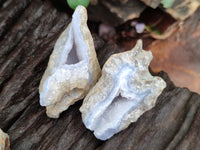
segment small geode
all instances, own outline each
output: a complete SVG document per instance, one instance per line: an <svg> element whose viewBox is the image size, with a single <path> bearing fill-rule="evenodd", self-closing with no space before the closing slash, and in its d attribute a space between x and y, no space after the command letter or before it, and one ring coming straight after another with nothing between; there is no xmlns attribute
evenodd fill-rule
<svg viewBox="0 0 200 150"><path fill-rule="evenodd" d="M85 97L91 87L95 84L99 77L101 72L97 58L92 37L90 32L87 26L87 14L86 9L82 6L78 6L73 14L72 21L61 35L57 41L54 48L53 52L50 57L49 63L40 83L39 89L40 97L40 103L42 106L46 106L47 111L47 115L52 118L58 118L60 113L67 109L71 105L77 101Z"/></svg>
<svg viewBox="0 0 200 150"><path fill-rule="evenodd" d="M166 84L162 78L158 77L153 77L149 72L148 68L149 64L152 59L152 54L150 51L146 51L142 50L142 42L140 39L132 50L125 52L113 55L108 59L103 68L101 77L94 87L93 87L85 98L83 104L80 109L82 113L82 118L84 123L87 128L94 131L94 134L98 139L105 140L109 138L120 131L126 128L131 122L135 122L144 112L154 107L157 97L161 94L162 90L166 87Z"/></svg>
<svg viewBox="0 0 200 150"><path fill-rule="evenodd" d="M0 150L10 150L9 145L9 136L0 129Z"/></svg>

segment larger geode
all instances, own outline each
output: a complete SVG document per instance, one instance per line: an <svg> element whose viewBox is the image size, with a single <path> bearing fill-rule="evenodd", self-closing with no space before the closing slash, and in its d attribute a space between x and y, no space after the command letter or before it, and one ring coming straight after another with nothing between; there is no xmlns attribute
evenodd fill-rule
<svg viewBox="0 0 200 150"><path fill-rule="evenodd" d="M90 32L87 26L87 14L86 9L82 6L78 6L75 11L73 15L72 20L65 31L61 35L57 41L54 48L53 52L50 57L49 63L40 83L39 89L40 95L40 103L42 106L46 106L48 116L54 118L58 118L60 113L65 110L71 105L77 101L83 98L88 92L91 87L95 84L97 80L100 75L100 69L96 54L92 37Z"/></svg>
<svg viewBox="0 0 200 150"><path fill-rule="evenodd" d="M97 83L90 91L84 100L83 104L80 109L82 113L82 118L85 125L88 129L93 130L95 135L98 139L105 140L109 138L120 131L126 128L131 122L135 122L144 112L154 107L157 97L161 94L162 90L166 87L166 84L162 78L158 77L153 77L149 72L148 68L149 64L152 59L152 54L150 51L146 51L142 50L142 42L139 40L135 47L130 51L125 52L113 55L108 59L103 68L101 77Z"/></svg>

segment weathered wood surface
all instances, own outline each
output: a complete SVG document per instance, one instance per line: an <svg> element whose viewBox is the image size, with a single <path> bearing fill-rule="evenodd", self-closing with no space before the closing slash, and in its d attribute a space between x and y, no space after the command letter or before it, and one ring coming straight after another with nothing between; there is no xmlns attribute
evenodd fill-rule
<svg viewBox="0 0 200 150"><path fill-rule="evenodd" d="M70 21L69 17L66 13L58 11L50 1L30 0L9 0L5 1L1 0L0 5L0 91L0 127L10 135L11 150L34 150L39 149L66 150L68 149L81 150L85 149L90 150L128 150L132 149L137 150L150 150L148 149L161 150L166 149L171 150L175 149L180 150L200 150L200 96L184 88L179 88L174 86L165 73L160 73L160 76L164 78L168 84L167 88L163 92L160 96L155 107L140 117L137 122L133 123L125 130L116 135L109 140L103 142L96 139L91 132L85 128L81 120L81 115L79 111L82 101L78 102L62 114L59 119L51 119L46 116L45 109L39 105L39 97L38 90L39 82L48 62L48 59L57 38ZM111 54L122 51L122 50L112 43L105 43L94 34L94 41L101 67Z"/></svg>
<svg viewBox="0 0 200 150"><path fill-rule="evenodd" d="M99 0L97 4L98 5L92 5L88 7L89 19L91 19L95 21L101 21L105 23L111 24L112 26L116 26L121 24L127 21L128 20L136 18L140 16L140 15L146 7L143 3L138 0L133 0L135 1L129 0L109 0L111 1L105 0Z"/></svg>

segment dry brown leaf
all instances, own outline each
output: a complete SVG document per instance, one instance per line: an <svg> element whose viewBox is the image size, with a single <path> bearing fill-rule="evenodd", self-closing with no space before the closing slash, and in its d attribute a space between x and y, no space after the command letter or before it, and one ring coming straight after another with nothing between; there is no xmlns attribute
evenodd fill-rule
<svg viewBox="0 0 200 150"><path fill-rule="evenodd" d="M157 73L158 72L162 70L163 70L168 73L168 74L172 80L175 84L175 85L183 87L187 87L191 90L200 93L200 38L200 23L198 20L200 19L199 12L200 14L200 9L198 9L198 10L192 17L187 20L180 26L178 31L171 35L168 39L164 40L158 40L152 43L149 47L153 53L154 57L153 61L151 63L151 67L153 71Z"/></svg>

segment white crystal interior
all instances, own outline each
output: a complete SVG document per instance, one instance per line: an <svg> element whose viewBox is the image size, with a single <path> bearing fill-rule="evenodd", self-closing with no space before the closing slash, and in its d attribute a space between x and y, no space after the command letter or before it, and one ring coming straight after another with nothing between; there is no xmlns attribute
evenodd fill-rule
<svg viewBox="0 0 200 150"><path fill-rule="evenodd" d="M76 13L73 16L73 17L69 31L68 36L67 43L65 40L65 42L61 44L60 43L57 45L64 49L63 50L61 57L60 64L58 65L65 65L65 64L69 66L71 67L75 67L74 65L80 65L82 65L77 63L80 63L82 61L86 61L88 62L87 52L87 48L85 45L82 34L81 35L79 19L78 14L77 16ZM74 66L70 66L71 65L73 65Z"/></svg>
<svg viewBox="0 0 200 150"><path fill-rule="evenodd" d="M152 53L142 50L142 42L138 41L136 45L132 50L122 53L116 54L110 57L105 64L103 68L101 77L97 83L90 91L84 100L83 104L80 109L82 113L82 118L84 123L86 127L94 132L94 134L98 139L105 140L111 137L115 134L126 128L131 122L135 122L144 112L154 107L157 98L165 87L166 87L166 83L159 77L153 77L149 72L148 67L150 62L152 58Z"/></svg>
<svg viewBox="0 0 200 150"><path fill-rule="evenodd" d="M120 127L123 120L125 116L126 115L136 107L144 100L145 96L150 94L150 90L145 89L142 91L137 91L131 87L130 83L129 82L130 76L133 76L135 72L135 68L134 67L127 64L125 64L119 69L118 73L114 74L113 79L115 79L113 87L109 93L108 97L99 103L94 106L86 118L85 123L85 124L89 129L94 130L94 132L95 136L102 140L106 140L112 136L116 133L120 131Z"/></svg>
<svg viewBox="0 0 200 150"><path fill-rule="evenodd" d="M61 59L61 63L69 65L74 64L76 64L82 61L88 61L87 52L87 47L86 47L84 42L83 39L80 29L78 21L79 21L78 18L74 17L76 16L74 13L73 17L70 30L69 31L69 35L68 39L66 43L63 43L64 45L63 53ZM75 66L70 66L73 67Z"/></svg>
<svg viewBox="0 0 200 150"><path fill-rule="evenodd" d="M55 82L59 83L60 82L61 83L67 79L68 79L69 74L67 70L76 70L76 68L79 68L88 64L87 48L85 44L80 30L79 15L76 11L73 15L73 17L68 33L66 33L67 31L64 32L58 40L55 45L55 49L62 49L62 54L61 54L59 59L56 59L57 63L55 67L51 72L51 76L47 77L47 78L43 85L43 91L40 95L40 102L41 106L47 106L52 104L56 102L56 101L60 101L65 98L63 97L55 97L59 89L56 90L55 83ZM84 70L82 73L86 73Z"/></svg>
<svg viewBox="0 0 200 150"><path fill-rule="evenodd" d="M40 95L40 103L42 106L46 106L46 112L49 117L54 118L58 118L60 113L67 109L71 105L85 97L89 90L97 81L101 72L97 58L92 37L87 25L87 11L85 7L81 6L77 6L72 17L72 21L63 32L58 39L55 44L54 49L50 57L47 68L44 74L40 83L39 89Z"/></svg>
<svg viewBox="0 0 200 150"><path fill-rule="evenodd" d="M76 63L80 62L81 58L79 55L79 58L76 50L76 44L74 43L73 42L73 46L68 55L67 59L66 64L70 65L71 64L76 64Z"/></svg>

